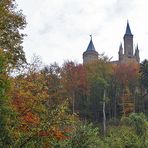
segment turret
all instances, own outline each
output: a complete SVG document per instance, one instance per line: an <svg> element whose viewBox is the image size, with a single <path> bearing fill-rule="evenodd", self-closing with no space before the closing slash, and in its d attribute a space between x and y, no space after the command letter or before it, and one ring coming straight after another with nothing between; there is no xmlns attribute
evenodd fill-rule
<svg viewBox="0 0 148 148"><path fill-rule="evenodd" d="M135 56L138 63L140 62L139 52L138 43L135 50Z"/></svg>
<svg viewBox="0 0 148 148"><path fill-rule="evenodd" d="M119 61L121 61L123 56L123 51L122 42L119 47L119 53L118 51L119 57Z"/></svg>
<svg viewBox="0 0 148 148"><path fill-rule="evenodd" d="M92 35L90 41L90 42L87 48L87 49L83 54L83 62L84 64L96 61L97 59L98 61L98 53L95 49L92 39Z"/></svg>

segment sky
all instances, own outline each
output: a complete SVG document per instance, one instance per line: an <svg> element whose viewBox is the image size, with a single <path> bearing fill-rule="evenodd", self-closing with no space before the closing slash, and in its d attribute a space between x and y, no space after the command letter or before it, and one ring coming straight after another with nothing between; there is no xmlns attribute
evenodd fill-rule
<svg viewBox="0 0 148 148"><path fill-rule="evenodd" d="M128 20L130 25L131 31L134 36L134 48L138 44L140 52L140 59L141 61L148 58L148 0L16 0L19 9L22 9L27 21L27 27L23 32L27 34L24 40L23 44L28 62L34 54L40 57L44 64L50 64L56 62L61 65L64 61L69 60L75 61L82 64L82 53L86 50L90 40L90 34L92 34L93 42L95 47L99 54L103 53L113 60L118 60L118 54L119 46L122 41L123 44L123 37L125 32L127 21Z"/></svg>

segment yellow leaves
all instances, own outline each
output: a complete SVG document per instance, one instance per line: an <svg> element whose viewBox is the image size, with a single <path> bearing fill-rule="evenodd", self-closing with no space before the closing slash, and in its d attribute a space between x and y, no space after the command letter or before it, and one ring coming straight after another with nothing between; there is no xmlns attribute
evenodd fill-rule
<svg viewBox="0 0 148 148"><path fill-rule="evenodd" d="M2 47L1 49L0 47L0 55L2 55L3 51Z"/></svg>
<svg viewBox="0 0 148 148"><path fill-rule="evenodd" d="M44 82L42 78L42 76L37 74L38 75L33 75L32 77L32 75L25 77L23 77L19 78L19 77L15 79L15 86L13 95L14 99L13 99L15 103L17 105L16 103L21 103L19 104L18 105L22 106L24 105L24 108L32 108L41 104L43 103L41 102L47 100L48 96L46 89L44 89Z"/></svg>
<svg viewBox="0 0 148 148"><path fill-rule="evenodd" d="M48 97L48 95L46 89L44 89L44 80L41 74L40 73L21 76L19 78L19 76L14 79L14 85L12 93L13 99L13 105L16 109L18 113L17 119L21 122L20 123L18 131L19 131L25 134L31 134L37 132L42 124L42 119L46 112L46 107L44 104Z"/></svg>

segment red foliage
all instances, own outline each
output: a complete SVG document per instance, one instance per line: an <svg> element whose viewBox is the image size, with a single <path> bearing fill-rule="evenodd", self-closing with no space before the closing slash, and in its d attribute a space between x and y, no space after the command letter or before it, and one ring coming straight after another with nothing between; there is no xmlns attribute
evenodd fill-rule
<svg viewBox="0 0 148 148"><path fill-rule="evenodd" d="M129 64L118 64L118 65L114 67L114 74L120 84L124 86L127 86L129 83L130 82L132 81L133 83L136 79L139 71L139 68L137 64L131 63Z"/></svg>
<svg viewBox="0 0 148 148"><path fill-rule="evenodd" d="M44 137L48 137L49 136L49 132L47 131L40 131L39 134L39 136Z"/></svg>
<svg viewBox="0 0 148 148"><path fill-rule="evenodd" d="M71 92L77 89L78 90L85 91L87 89L86 76L85 70L82 64L78 64L78 65L72 62L68 62L67 64L66 62L64 66L63 67L61 75L62 73L62 82L64 85L64 86L68 92Z"/></svg>

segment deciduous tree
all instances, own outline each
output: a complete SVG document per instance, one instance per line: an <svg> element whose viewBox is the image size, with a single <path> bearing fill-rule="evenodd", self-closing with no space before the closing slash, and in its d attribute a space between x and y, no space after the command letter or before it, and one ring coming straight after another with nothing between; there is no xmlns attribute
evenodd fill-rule
<svg viewBox="0 0 148 148"><path fill-rule="evenodd" d="M16 0L1 0L0 3L0 46L7 54L9 61L9 66L12 67L22 65L25 61L26 63L25 55L22 44L24 36L24 34L20 31L23 30L25 28L26 24L25 16L23 15L21 10L17 10L17 5L15 1Z"/></svg>

